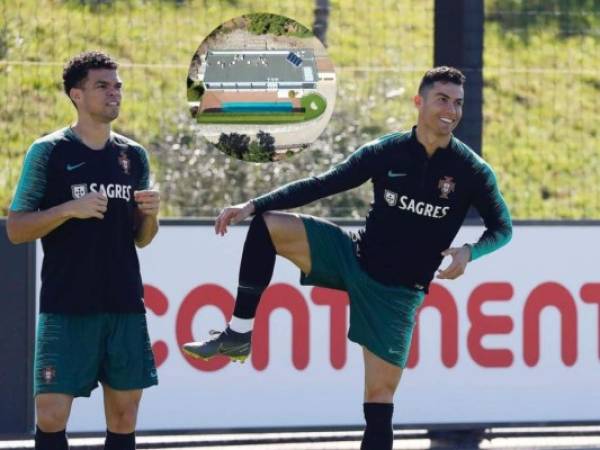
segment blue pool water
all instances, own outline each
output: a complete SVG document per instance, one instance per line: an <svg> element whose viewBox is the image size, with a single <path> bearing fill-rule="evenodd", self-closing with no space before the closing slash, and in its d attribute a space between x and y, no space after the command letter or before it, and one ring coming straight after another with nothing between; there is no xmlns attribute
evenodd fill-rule
<svg viewBox="0 0 600 450"><path fill-rule="evenodd" d="M222 110L225 112L291 112L293 108L293 104L290 102L222 102Z"/></svg>

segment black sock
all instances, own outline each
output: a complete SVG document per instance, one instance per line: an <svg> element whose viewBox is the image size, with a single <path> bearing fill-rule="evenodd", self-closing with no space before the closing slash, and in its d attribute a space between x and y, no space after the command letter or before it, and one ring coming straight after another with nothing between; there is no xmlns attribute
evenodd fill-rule
<svg viewBox="0 0 600 450"><path fill-rule="evenodd" d="M68 443L65 430L60 431L56 432L46 432L42 431L39 427L36 427L35 440L35 450L68 450Z"/></svg>
<svg viewBox="0 0 600 450"><path fill-rule="evenodd" d="M108 430L107 429L104 450L135 450L135 432L124 434L118 433L114 433Z"/></svg>
<svg viewBox="0 0 600 450"><path fill-rule="evenodd" d="M257 215L252 219L244 245L239 274L239 283L233 316L244 319L251 319L255 317L257 307L262 294L270 282L274 269L276 253L266 224L262 215Z"/></svg>
<svg viewBox="0 0 600 450"><path fill-rule="evenodd" d="M366 426L360 450L392 450L393 444L393 430L392 425L393 403L364 403L364 414L366 422Z"/></svg>

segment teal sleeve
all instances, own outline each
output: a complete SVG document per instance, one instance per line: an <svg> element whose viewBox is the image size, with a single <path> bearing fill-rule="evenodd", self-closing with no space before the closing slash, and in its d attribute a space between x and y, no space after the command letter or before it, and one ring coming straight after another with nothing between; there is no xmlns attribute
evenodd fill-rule
<svg viewBox="0 0 600 450"><path fill-rule="evenodd" d="M492 252L507 244L511 240L512 234L512 222L508 208L497 185L495 174L489 165L483 163L476 175L476 179L475 194L473 200L473 206L477 209L483 220L486 229L477 242L471 245L471 260L475 260L482 256Z"/></svg>
<svg viewBox="0 0 600 450"><path fill-rule="evenodd" d="M21 174L15 192L12 202L9 209L15 212L21 212L34 211L38 210L45 194L47 182L47 176L48 162L51 150L53 146L51 142L35 142L28 150L25 157Z"/></svg>
<svg viewBox="0 0 600 450"><path fill-rule="evenodd" d="M271 210L289 209L307 204L318 199L324 198L337 193L351 189L360 185L372 177L376 168L375 152L378 144L367 144L351 154L348 158L325 173L293 182L252 200L254 204L256 214Z"/></svg>
<svg viewBox="0 0 600 450"><path fill-rule="evenodd" d="M140 178L136 187L134 188L137 190L147 190L149 187L150 170L149 165L149 161L147 153L145 149L141 147L134 147L139 156L141 164L141 171Z"/></svg>

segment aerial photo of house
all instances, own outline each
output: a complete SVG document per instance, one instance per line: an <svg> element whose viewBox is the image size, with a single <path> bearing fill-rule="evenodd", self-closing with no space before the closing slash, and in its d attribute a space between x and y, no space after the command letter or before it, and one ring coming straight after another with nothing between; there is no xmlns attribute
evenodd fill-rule
<svg viewBox="0 0 600 450"><path fill-rule="evenodd" d="M203 42L194 56L188 74L187 88L190 111L197 123L201 125L201 133L211 142L221 148L227 147L227 142L245 142L237 135L258 135L260 131L261 143L270 142L271 160L281 159L309 146L325 128L333 111L336 81L335 72L324 48L316 38L290 35L279 36L267 33L257 35L251 31L254 16L248 15L225 24ZM232 151L227 153L236 156L240 154L248 156L245 152ZM277 15L273 21L280 21Z"/></svg>
<svg viewBox="0 0 600 450"><path fill-rule="evenodd" d="M197 116L199 123L252 123L259 124L300 122L313 119L322 114L326 108L326 100L316 92L318 77L318 72L313 51L309 49L293 50L227 50L209 51L205 58L203 82L205 89Z"/></svg>

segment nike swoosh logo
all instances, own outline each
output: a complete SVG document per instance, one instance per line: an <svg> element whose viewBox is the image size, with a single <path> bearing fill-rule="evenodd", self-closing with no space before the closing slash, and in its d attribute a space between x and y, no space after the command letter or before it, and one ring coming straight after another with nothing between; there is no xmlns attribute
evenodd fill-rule
<svg viewBox="0 0 600 450"><path fill-rule="evenodd" d="M389 353L396 354L400 354L403 352L401 351L394 350L391 348L389 348Z"/></svg>
<svg viewBox="0 0 600 450"><path fill-rule="evenodd" d="M389 172L388 170L388 177L392 177L390 178L397 177L403 177L407 175L407 173L400 173L394 172L390 170Z"/></svg>
<svg viewBox="0 0 600 450"><path fill-rule="evenodd" d="M71 171L77 169L87 163L85 162L80 162L82 163L71 165L73 164L67 164L66 169L67 171Z"/></svg>
<svg viewBox="0 0 600 450"><path fill-rule="evenodd" d="M249 343L246 343L238 345L233 345L225 347L223 344L220 345L219 352L220 353L224 355L229 355L233 354L234 355L245 352L250 348L250 344Z"/></svg>

